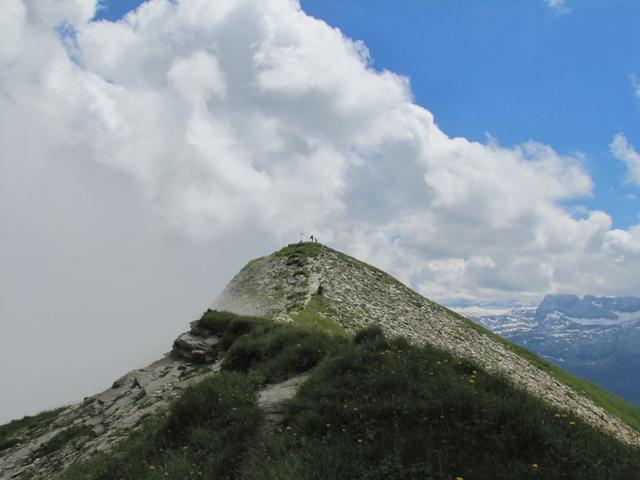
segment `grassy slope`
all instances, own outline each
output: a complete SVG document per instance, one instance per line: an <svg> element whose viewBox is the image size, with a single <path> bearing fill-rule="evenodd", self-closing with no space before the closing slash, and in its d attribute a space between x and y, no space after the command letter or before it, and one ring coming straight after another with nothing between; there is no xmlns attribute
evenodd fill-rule
<svg viewBox="0 0 640 480"><path fill-rule="evenodd" d="M345 330L341 326L327 318L324 315L328 313L335 314L335 313L322 297L318 295L312 295L308 303L304 309L292 313L292 317L297 325L318 330L333 336L347 336Z"/></svg>
<svg viewBox="0 0 640 480"><path fill-rule="evenodd" d="M601 407L619 418L636 430L640 432L640 409L612 393L584 379L573 375L552 363L543 359L537 355L499 336L461 315L445 308L448 313L461 319L472 328L488 336L501 343L536 366L591 400Z"/></svg>
<svg viewBox="0 0 640 480"><path fill-rule="evenodd" d="M475 330L494 339L533 364L591 400L608 412L618 417L636 430L640 432L640 409L612 393L586 380L569 373L556 365L541 358L535 354L495 334L465 317L444 307L440 307L446 312L460 319ZM428 301L385 272L349 256L319 244L306 242L306 243L289 245L273 255L280 256L289 256L293 255L300 257L317 255L322 248L326 249L346 260L362 267L371 269L381 274L386 281L405 289L417 298Z"/></svg>
<svg viewBox="0 0 640 480"><path fill-rule="evenodd" d="M564 412L557 411L505 381L435 348L411 346L403 339L388 339L376 328L361 331L352 339L326 335L316 329L220 314L220 324L215 326L218 314L208 312L208 326L230 341L223 353L223 372L189 388L170 408L168 416L147 424L144 431L123 442L115 454L98 456L85 465L73 467L62 478L66 480L140 480L204 478L257 480L346 479L360 478L394 480L466 478L476 480L633 478L640 469L640 454ZM262 416L256 404L256 391L264 382L278 380L311 368L311 377L287 405L285 422L273 434L261 434Z"/></svg>

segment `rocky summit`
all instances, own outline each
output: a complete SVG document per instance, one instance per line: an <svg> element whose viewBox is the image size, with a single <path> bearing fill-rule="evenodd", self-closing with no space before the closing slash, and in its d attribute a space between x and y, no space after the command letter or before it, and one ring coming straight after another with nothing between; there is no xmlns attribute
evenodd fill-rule
<svg viewBox="0 0 640 480"><path fill-rule="evenodd" d="M447 353L460 361L467 360L554 408L569 412L581 421L627 445L640 446L640 435L632 423L639 418L637 411L630 411L614 397L603 391L586 387L576 379L523 350L503 340L465 318L423 297L389 275L369 265L318 243L291 244L270 255L249 262L230 282L208 310L260 317L325 332L332 338L347 338L364 327L378 326L386 335L403 337L415 345L429 345ZM222 354L242 332L221 334L205 324L202 320L192 322L190 330L176 337L171 353L146 367L127 373L104 391L73 405L12 422L0 428L0 480L55 479L70 466L80 464L101 453L110 452L150 419L160 418L188 387L204 379L221 375ZM276 430L284 417L283 403L294 396L310 375L303 371L285 378L274 377L258 386L256 397L265 419L266 431ZM475 381L475 369L470 381Z"/></svg>

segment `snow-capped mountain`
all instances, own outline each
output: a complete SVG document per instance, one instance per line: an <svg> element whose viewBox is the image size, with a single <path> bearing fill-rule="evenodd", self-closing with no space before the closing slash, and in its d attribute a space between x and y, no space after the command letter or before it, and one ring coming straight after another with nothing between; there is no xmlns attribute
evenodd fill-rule
<svg viewBox="0 0 640 480"><path fill-rule="evenodd" d="M489 309L464 308L459 311L494 332L550 360L575 374L601 385L633 403L640 405L640 313L640 297L602 297L587 295L581 298L575 295L547 295L537 307L523 306L493 312Z"/></svg>

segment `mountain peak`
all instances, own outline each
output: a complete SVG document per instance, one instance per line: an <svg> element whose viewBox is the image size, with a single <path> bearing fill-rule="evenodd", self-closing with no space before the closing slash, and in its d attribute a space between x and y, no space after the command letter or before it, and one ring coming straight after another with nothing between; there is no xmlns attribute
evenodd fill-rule
<svg viewBox="0 0 640 480"><path fill-rule="evenodd" d="M429 316L433 309L443 309L419 295L383 271L319 243L304 242L288 245L270 255L250 261L229 283L214 302L212 308L240 314L265 316L291 322L312 312L326 323L333 322L348 332L372 324L393 324L396 318Z"/></svg>
<svg viewBox="0 0 640 480"><path fill-rule="evenodd" d="M338 330L349 333L363 327L378 325L388 335L404 337L415 343L432 345L464 358L472 360L488 370L507 377L516 385L559 407L568 408L577 412L588 421L628 442L640 444L640 437L637 432L556 378L546 365L538 365L516 348L462 316L422 296L381 270L321 244L307 242L289 245L274 253L251 261L234 277L213 304L212 308L243 314L261 315L288 322L298 322L332 331ZM580 301L577 296L548 296L548 303L567 302L573 304Z"/></svg>

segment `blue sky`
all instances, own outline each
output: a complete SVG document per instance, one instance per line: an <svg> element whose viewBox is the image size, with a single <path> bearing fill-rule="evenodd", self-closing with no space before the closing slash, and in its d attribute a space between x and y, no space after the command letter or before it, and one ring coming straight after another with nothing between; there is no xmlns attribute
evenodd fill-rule
<svg viewBox="0 0 640 480"><path fill-rule="evenodd" d="M350 38L365 41L376 69L387 69L409 77L416 102L430 110L441 128L449 135L485 142L490 134L500 145L508 147L531 139L550 145L560 153L584 153L585 164L595 183L594 196L577 201L590 209L603 209L613 217L614 227L626 228L637 223L640 201L628 197L639 194L638 187L625 183L626 167L612 156L608 147L614 134L624 132L632 145L640 144L640 102L635 96L630 76L640 74L640 37L637 33L637 21L640 17L640 3L621 0L583 0L568 3L569 13L560 13L541 0L432 1L412 0L391 3L384 0L302 0L302 6L307 13L339 28ZM138 0L106 0L97 18L116 20L142 2Z"/></svg>

